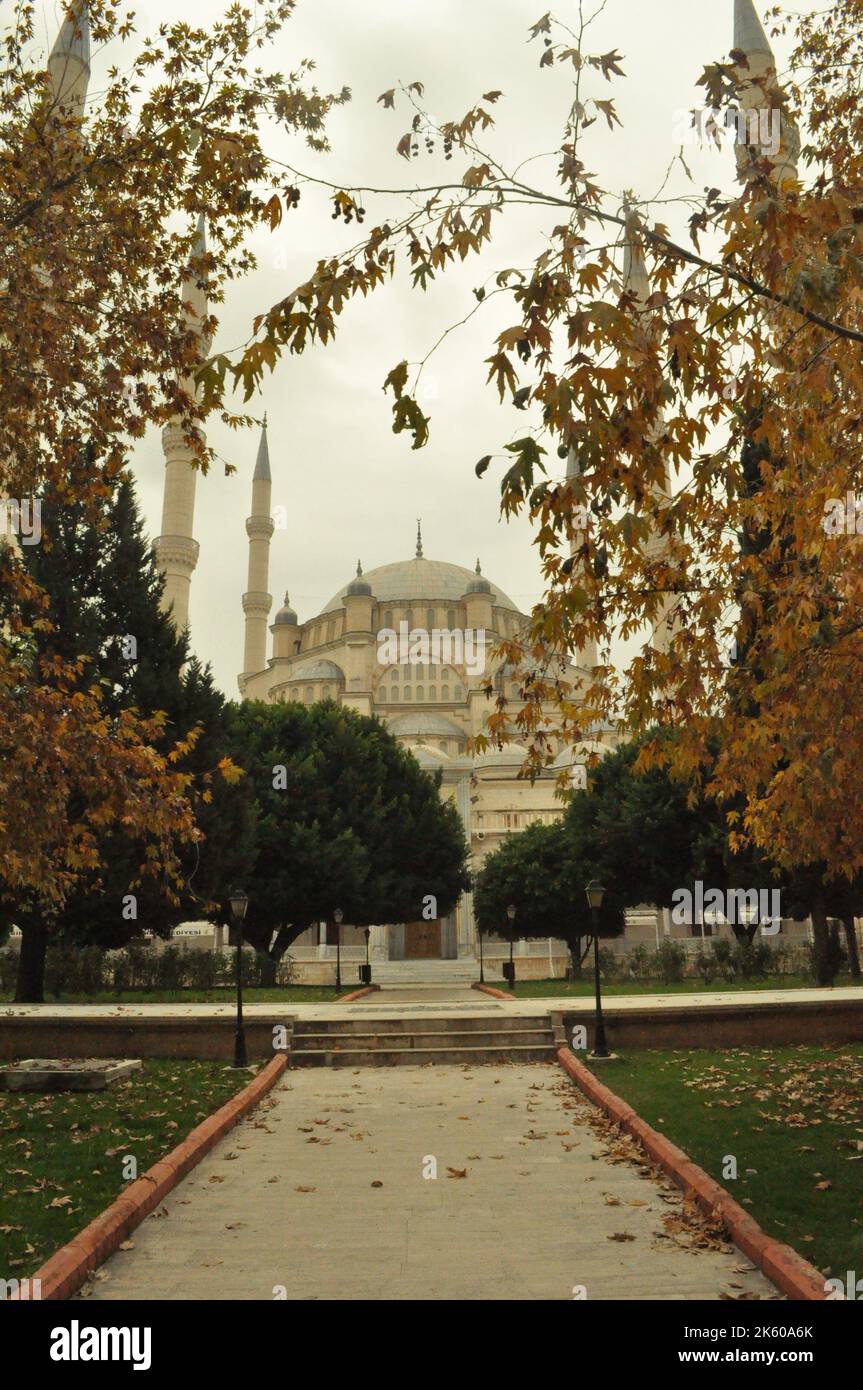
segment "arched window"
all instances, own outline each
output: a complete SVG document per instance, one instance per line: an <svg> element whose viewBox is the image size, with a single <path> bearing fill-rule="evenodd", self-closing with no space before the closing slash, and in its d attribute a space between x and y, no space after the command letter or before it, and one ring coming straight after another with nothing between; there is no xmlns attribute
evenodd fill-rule
<svg viewBox="0 0 863 1390"><path fill-rule="evenodd" d="M384 613L384 626L388 629L393 630L393 612L389 610Z"/></svg>
<svg viewBox="0 0 863 1390"><path fill-rule="evenodd" d="M454 610L448 610L447 615L447 623L448 629L453 630L456 626L456 615Z"/></svg>
<svg viewBox="0 0 863 1390"><path fill-rule="evenodd" d="M446 753L448 750L448 746L446 740L440 740L439 745L441 750Z"/></svg>
<svg viewBox="0 0 863 1390"><path fill-rule="evenodd" d="M313 699L313 689L310 685L305 688L305 700L307 703L311 703Z"/></svg>
<svg viewBox="0 0 863 1390"><path fill-rule="evenodd" d="M420 684L416 689L416 697L417 701L424 701L424 687Z"/></svg>
<svg viewBox="0 0 863 1390"><path fill-rule="evenodd" d="M431 631L435 626L435 610L429 608L426 613L426 625L428 630Z"/></svg>
<svg viewBox="0 0 863 1390"><path fill-rule="evenodd" d="M412 699L411 686L405 686L404 691L403 697L405 701L409 701Z"/></svg>
<svg viewBox="0 0 863 1390"><path fill-rule="evenodd" d="M328 685L324 685L321 694L321 698L325 700L330 698L330 688Z"/></svg>
<svg viewBox="0 0 863 1390"><path fill-rule="evenodd" d="M449 701L450 697L449 686L445 684L442 688L442 692L441 697L443 701Z"/></svg>
<svg viewBox="0 0 863 1390"><path fill-rule="evenodd" d="M334 640L334 622L328 622L326 628L326 640L328 644Z"/></svg>
<svg viewBox="0 0 863 1390"><path fill-rule="evenodd" d="M415 674L417 679L422 679L424 674L423 669L422 663L418 663L414 668Z"/></svg>
<svg viewBox="0 0 863 1390"><path fill-rule="evenodd" d="M430 686L429 691L429 701L437 701L437 686Z"/></svg>
<svg viewBox="0 0 863 1390"><path fill-rule="evenodd" d="M413 610L408 609L405 616L405 619L408 625L409 629L413 629L414 623L414 615Z"/></svg>

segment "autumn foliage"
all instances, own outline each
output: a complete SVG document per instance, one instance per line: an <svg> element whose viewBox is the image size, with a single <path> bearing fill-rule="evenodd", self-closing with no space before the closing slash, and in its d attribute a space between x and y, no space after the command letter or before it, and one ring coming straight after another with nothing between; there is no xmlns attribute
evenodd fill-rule
<svg viewBox="0 0 863 1390"><path fill-rule="evenodd" d="M625 140L613 96L627 69L620 51L593 53L584 6L571 29L548 13L530 31L562 106L555 156L511 168L505 149L494 148L494 114L503 93L489 90L459 120L432 121L419 80L384 92L379 101L411 125L394 139L395 166L413 166L403 194L361 186L353 195L331 186L341 212L375 207L370 226L347 254L321 260L307 280L256 322L257 337L234 372L251 393L275 354L331 340L343 305L378 288L401 266L427 291L451 264L477 259L477 301L508 296L512 322L492 342L487 362L490 388L524 412L524 430L475 466L482 477L502 468L502 510L530 512L547 588L523 641L506 643L505 655L521 667L524 705L514 713L501 700L489 727L501 739L513 718L531 743L533 768L550 763L549 731L575 743L592 720L609 719L628 736L672 727L677 737L645 743L641 766L670 753L677 775L728 805L732 846L761 850L779 865L820 864L826 878L854 875L863 863L863 801L860 794L863 545L855 535L826 533L825 508L863 489L863 111L858 97L863 57L863 3L840 0L829 8L786 20L793 55L781 86L774 68L729 51L699 76L705 107L775 112L782 124L778 153L745 136L728 164L727 187L702 189L691 180L672 211L681 237L647 200L602 186L591 151L592 129L600 122ZM531 265L517 269L494 262L494 229L523 203L548 210L547 229ZM394 426L421 448L433 427L416 394L419 367L404 361L389 374ZM647 271L647 291L638 296L622 274L625 248ZM418 173L430 148L445 152L446 178ZM637 652L624 671L614 666L614 645L641 636ZM585 666L578 655L595 643L600 659ZM558 711L555 731L546 722L549 703ZM561 660L578 664L560 679Z"/></svg>

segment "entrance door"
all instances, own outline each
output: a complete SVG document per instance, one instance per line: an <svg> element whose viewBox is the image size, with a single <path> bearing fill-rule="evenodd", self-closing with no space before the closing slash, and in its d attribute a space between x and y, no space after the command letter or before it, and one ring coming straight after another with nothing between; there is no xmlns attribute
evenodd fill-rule
<svg viewBox="0 0 863 1390"><path fill-rule="evenodd" d="M405 959L439 959L441 955L441 921L437 919L432 921L422 921L405 925Z"/></svg>

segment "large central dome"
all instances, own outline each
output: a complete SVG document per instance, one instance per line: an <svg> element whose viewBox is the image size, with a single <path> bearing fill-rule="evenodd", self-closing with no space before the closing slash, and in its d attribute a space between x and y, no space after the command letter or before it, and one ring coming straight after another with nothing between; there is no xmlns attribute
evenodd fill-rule
<svg viewBox="0 0 863 1390"><path fill-rule="evenodd" d="M420 557L383 566L364 573L363 578L369 585L376 600L380 602L411 601L456 601L463 597L470 585L477 577L475 571L453 564ZM495 585L489 584L494 604L518 613L516 606L508 596ZM327 604L320 612L325 613L342 608L348 587L347 583Z"/></svg>

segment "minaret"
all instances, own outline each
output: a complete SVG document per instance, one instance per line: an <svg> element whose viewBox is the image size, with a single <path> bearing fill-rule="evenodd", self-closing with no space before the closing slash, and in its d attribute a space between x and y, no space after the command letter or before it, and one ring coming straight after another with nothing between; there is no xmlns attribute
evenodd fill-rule
<svg viewBox="0 0 863 1390"><path fill-rule="evenodd" d="M271 492L272 488L266 417L265 415L253 479L251 514L245 523L249 542L248 586L242 600L245 616L245 639L242 684L243 678L264 670L267 664L267 636L269 615L272 605L272 597L268 591L269 559L270 541L275 527L271 512Z"/></svg>
<svg viewBox="0 0 863 1390"><path fill-rule="evenodd" d="M154 543L154 550L165 580L162 604L165 611L172 611L175 624L180 631L188 627L191 578L198 562L199 546L194 537L194 516L197 476L193 449L185 442L184 431L175 419L163 430L162 441L166 464L161 535ZM208 311L207 292L200 282L202 271L187 275L182 290L186 325L200 333ZM199 261L206 253L206 234L204 218L201 214L192 253L193 260ZM210 339L201 335L201 357L209 351ZM188 379L184 385L189 395L194 395L197 387Z"/></svg>
<svg viewBox="0 0 863 1390"><path fill-rule="evenodd" d="M633 302L636 313L643 317L650 294L650 286L642 250L636 232L637 220L626 204L627 233L625 242L622 292ZM599 663L596 642L591 640L574 655L575 665L589 669ZM586 530L584 517L579 515L574 526L570 557L576 557L584 544ZM571 482L579 476L580 470L575 450L570 450L567 461L567 481ZM576 564L572 565L572 572L576 572Z"/></svg>
<svg viewBox="0 0 863 1390"><path fill-rule="evenodd" d="M585 542L586 530L583 517L578 516L574 524L570 553L570 557L573 561L570 573L576 575L584 560L575 559ZM598 650L594 638L590 640L573 655L574 665L590 670L598 664ZM571 482L580 476L580 468L575 450L570 448L567 460L567 468L566 472L567 482ZM580 510L583 504L578 503L574 505Z"/></svg>
<svg viewBox="0 0 863 1390"><path fill-rule="evenodd" d="M627 230L624 251L624 293L631 298L647 333L651 332L647 304L652 293L639 234L638 216L626 205ZM667 594L662 597L659 611L653 621L650 644L656 651L667 651L671 640L670 616L675 605L675 599ZM671 497L671 481L666 467L661 481L651 483L651 495L653 506L663 508ZM651 560L661 559L666 543L655 525L644 545L644 554ZM650 432L653 439L662 431L664 421L659 417Z"/></svg>
<svg viewBox="0 0 863 1390"><path fill-rule="evenodd" d="M748 64L737 66L740 108L746 119L738 129L736 156L740 176L745 182L753 162L768 161L772 167L771 176L779 188L798 179L797 163L801 145L799 133L794 125L782 112L774 55L752 0L734 0L734 26L733 49L745 55Z"/></svg>
<svg viewBox="0 0 863 1390"><path fill-rule="evenodd" d="M90 27L86 0L80 0L74 16L65 18L48 60L47 67L51 89L51 105L76 120L82 120L90 75Z"/></svg>

